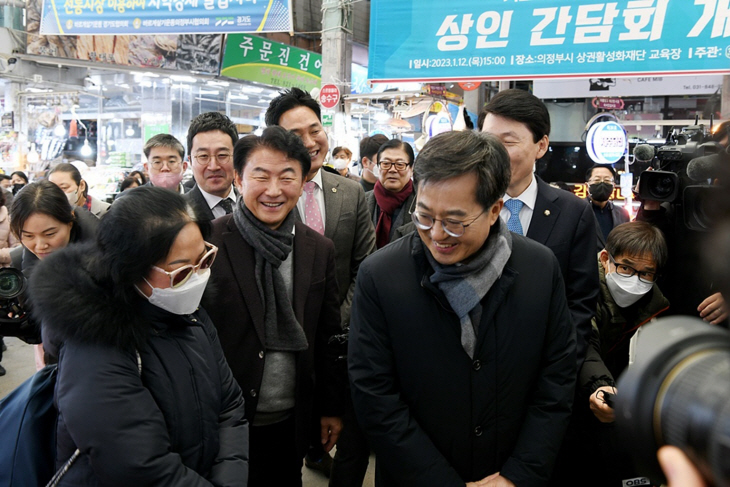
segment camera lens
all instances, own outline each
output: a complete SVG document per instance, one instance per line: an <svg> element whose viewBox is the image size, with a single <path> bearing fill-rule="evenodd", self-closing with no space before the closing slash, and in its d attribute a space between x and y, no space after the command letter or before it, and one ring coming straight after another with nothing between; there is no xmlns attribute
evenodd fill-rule
<svg viewBox="0 0 730 487"><path fill-rule="evenodd" d="M641 328L634 349L635 361L619 379L616 400L616 422L627 450L635 462L639 473L658 483L664 479L656 458L656 451L663 445L674 445L685 451L707 479L717 486L730 485L730 371L730 335L726 330L710 326L697 318L687 317L672 317L658 320Z"/></svg>
<svg viewBox="0 0 730 487"><path fill-rule="evenodd" d="M17 297L24 292L26 285L26 280L24 275L16 269L12 268L2 268L0 271L0 299L9 300Z"/></svg>
<svg viewBox="0 0 730 487"><path fill-rule="evenodd" d="M658 200L669 198L671 194L675 191L676 185L676 179L666 176L662 175L661 177L654 178L651 185L649 189L651 195Z"/></svg>

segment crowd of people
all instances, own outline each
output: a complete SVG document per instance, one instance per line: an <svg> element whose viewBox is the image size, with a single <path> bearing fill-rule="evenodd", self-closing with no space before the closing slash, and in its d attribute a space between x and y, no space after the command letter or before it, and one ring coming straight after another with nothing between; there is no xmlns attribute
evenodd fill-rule
<svg viewBox="0 0 730 487"><path fill-rule="evenodd" d="M508 90L496 94L482 110L475 130L447 132L430 139L416 157L409 143L376 135L362 140L359 150L360 177L350 173L353 151L341 146L332 150L333 172L324 168L331 151L316 99L294 87L271 100L262 134L239 137L235 123L218 112L203 113L190 122L185 146L170 134L157 134L144 144L145 172L128 175L113 205L92 198L79 171L71 164L57 164L42 181L7 179L13 202L0 208L0 263L20 269L30 279L26 299L34 325L23 338L36 345L38 365L57 364L56 468L68 467L58 485L180 485L302 486L302 464L327 474L330 487L362 486L371 453L376 453L376 486L515 486L575 485L589 477L592 485L615 485L639 477L615 436L612 402L618 376L628 365L635 331L660 314L673 312L674 281L663 280L675 248L660 210L648 204L635 222L609 200L617 176L612 167L598 166L587 172L588 201L549 185L534 173L535 163L549 148L550 118L544 103L526 91ZM713 324L725 323L729 312L720 291L704 281L692 312ZM188 165L195 178L191 188L182 183Z"/></svg>

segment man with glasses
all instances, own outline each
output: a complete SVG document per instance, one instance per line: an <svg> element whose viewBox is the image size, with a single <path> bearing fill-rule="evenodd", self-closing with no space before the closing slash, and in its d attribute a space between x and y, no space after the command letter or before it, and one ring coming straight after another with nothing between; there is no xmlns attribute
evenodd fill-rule
<svg viewBox="0 0 730 487"><path fill-rule="evenodd" d="M612 229L621 224L629 221L629 215L623 207L616 206L610 199L614 189L617 175L613 167L605 165L595 165L586 172L586 180L588 187L589 200L600 229L600 233L598 233L598 240L599 248L603 248L607 238Z"/></svg>
<svg viewBox="0 0 730 487"><path fill-rule="evenodd" d="M444 133L433 138L422 149L413 169L417 192L416 209L411 217L418 230L377 251L361 265L353 301L348 363L354 408L377 456L376 483L384 487L408 485L468 486L545 485L569 420L576 378L575 332L570 320L559 263L549 249L525 237L509 232L499 215L510 179L510 157L498 139L490 135L468 131Z"/></svg>
<svg viewBox="0 0 730 487"><path fill-rule="evenodd" d="M236 201L236 196L233 186L234 173L233 162L233 148L238 139L238 134L235 124L226 116L218 112L208 112L197 116L192 120L188 130L187 139L190 159L196 184L185 196L194 208L199 220L211 220L231 213Z"/></svg>
<svg viewBox="0 0 730 487"><path fill-rule="evenodd" d="M669 302L663 295L656 283L658 274L667 261L668 253L665 238L660 230L647 222L636 221L619 225L609 233L605 247L598 256L598 266L600 282L600 292L595 316L592 322L592 337L585 361L580 371L578 399L574 407L577 415L587 414L587 406L600 423L614 423L614 411L605 393L616 394L615 380L630 363L631 343L639 328L669 308ZM583 448L576 450L573 460L576 469L581 468L582 472L576 472L576 478L595 478L595 472L601 470L600 480L596 479L595 485L621 485L623 480L638 476L630 467L630 460L622 452L621 442L616 440L613 425L599 425L596 420L584 422Z"/></svg>
<svg viewBox="0 0 730 487"><path fill-rule="evenodd" d="M144 164L145 170L149 176L151 186L161 187L184 194L184 191L181 183L184 173L187 168L187 163L184 159L185 153L185 149L178 139L169 134L157 134L149 139L144 146L143 151L147 160Z"/></svg>

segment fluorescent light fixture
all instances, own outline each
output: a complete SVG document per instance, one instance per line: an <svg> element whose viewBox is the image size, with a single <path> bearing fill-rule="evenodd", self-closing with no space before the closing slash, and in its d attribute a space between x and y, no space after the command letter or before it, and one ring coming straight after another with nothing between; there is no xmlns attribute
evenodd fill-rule
<svg viewBox="0 0 730 487"><path fill-rule="evenodd" d="M264 88L253 86L245 86L245 85L240 88L241 92L248 93L258 94L264 92Z"/></svg>
<svg viewBox="0 0 730 487"><path fill-rule="evenodd" d="M199 92L200 95L218 95L220 91L216 90L207 90L201 89Z"/></svg>
<svg viewBox="0 0 730 487"><path fill-rule="evenodd" d="M210 86L216 86L227 87L231 84L229 82L225 81L210 80L205 83Z"/></svg>
<svg viewBox="0 0 730 487"><path fill-rule="evenodd" d="M249 98L249 96L245 95L231 94L230 97L230 99L244 100L248 100Z"/></svg>
<svg viewBox="0 0 730 487"><path fill-rule="evenodd" d="M197 79L193 77L189 76L171 75L170 78L175 81L179 82L196 83Z"/></svg>

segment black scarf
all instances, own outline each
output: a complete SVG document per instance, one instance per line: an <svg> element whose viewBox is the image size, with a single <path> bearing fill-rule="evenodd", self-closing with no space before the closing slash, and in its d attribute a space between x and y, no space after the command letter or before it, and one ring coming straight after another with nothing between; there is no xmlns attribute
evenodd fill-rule
<svg viewBox="0 0 730 487"><path fill-rule="evenodd" d="M306 350L308 345L304 331L296 319L292 305L288 297L286 285L279 268L293 249L293 229L295 220L294 211L290 212L278 229L273 230L257 219L243 203L243 198L239 198L233 212L234 221L244 240L255 249L255 279L264 308L265 330L265 345L268 350L292 352Z"/></svg>

